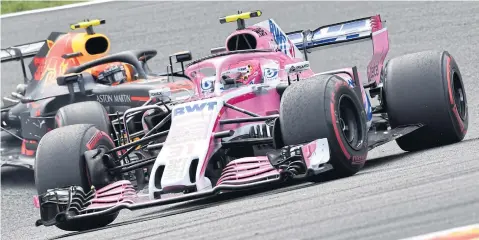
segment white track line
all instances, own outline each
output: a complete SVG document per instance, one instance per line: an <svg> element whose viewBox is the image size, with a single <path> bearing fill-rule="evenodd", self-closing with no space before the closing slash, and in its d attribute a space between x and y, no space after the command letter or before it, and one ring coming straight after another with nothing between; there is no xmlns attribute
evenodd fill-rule
<svg viewBox="0 0 479 240"><path fill-rule="evenodd" d="M448 239L454 239L454 236L447 236L450 234L455 233L459 235L464 234L465 234L469 231L473 230L478 231L479 229L479 224L473 224L475 225L471 225L460 227L454 228L442 231L435 232L410 238L400 240L425 240L434 238L445 237L451 237Z"/></svg>
<svg viewBox="0 0 479 240"><path fill-rule="evenodd" d="M3 15L0 15L0 19L25 15L39 13L48 12L58 10L73 8L77 7L86 6L102 3L111 2L115 0L91 0L91 1L80 3L70 4L61 6L46 8L20 12L7 14Z"/></svg>

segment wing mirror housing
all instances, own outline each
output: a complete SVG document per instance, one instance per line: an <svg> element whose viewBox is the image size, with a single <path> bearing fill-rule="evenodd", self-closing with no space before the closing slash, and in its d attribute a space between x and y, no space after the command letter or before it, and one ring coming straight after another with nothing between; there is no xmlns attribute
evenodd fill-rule
<svg viewBox="0 0 479 240"><path fill-rule="evenodd" d="M74 84L77 83L79 87L81 93L84 94L86 93L83 80L83 76L82 73L70 73L72 74L67 74L57 77L57 84L60 86L67 86L70 94L70 102L73 103L74 101L74 93L75 95L74 88Z"/></svg>
<svg viewBox="0 0 479 240"><path fill-rule="evenodd" d="M212 48L211 50L211 54L213 55L218 54L224 52L228 51L227 50L226 47L215 47L217 48Z"/></svg>
<svg viewBox="0 0 479 240"><path fill-rule="evenodd" d="M178 63L182 63L187 61L191 61L192 59L192 55L190 51L182 51L184 52L179 52L172 55L176 57L177 64Z"/></svg>
<svg viewBox="0 0 479 240"><path fill-rule="evenodd" d="M184 63L184 62L193 60L192 59L192 55L190 51L181 51L183 52L178 52L173 54L169 56L169 71L171 71L171 74L174 74L172 59L174 56L176 60L176 62L181 64L181 71L183 75L185 74Z"/></svg>

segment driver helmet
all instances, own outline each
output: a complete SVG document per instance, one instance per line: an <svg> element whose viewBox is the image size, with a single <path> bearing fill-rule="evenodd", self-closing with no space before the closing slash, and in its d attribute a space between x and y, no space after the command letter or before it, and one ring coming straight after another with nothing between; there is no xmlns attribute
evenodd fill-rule
<svg viewBox="0 0 479 240"><path fill-rule="evenodd" d="M252 64L250 63L249 65L237 67L223 72L222 76L223 80L229 79L234 80L235 83L240 83L244 85L261 83L262 81L262 75L260 67L258 65Z"/></svg>
<svg viewBox="0 0 479 240"><path fill-rule="evenodd" d="M262 82L261 71L260 67L259 66L255 66L252 64L248 64L248 73L247 73L242 76L243 80L243 84L257 84Z"/></svg>
<svg viewBox="0 0 479 240"><path fill-rule="evenodd" d="M116 85L132 81L136 79L134 68L129 64L118 62L113 63L103 64L102 65L96 66L91 69L91 73L97 80L100 83L111 85Z"/></svg>

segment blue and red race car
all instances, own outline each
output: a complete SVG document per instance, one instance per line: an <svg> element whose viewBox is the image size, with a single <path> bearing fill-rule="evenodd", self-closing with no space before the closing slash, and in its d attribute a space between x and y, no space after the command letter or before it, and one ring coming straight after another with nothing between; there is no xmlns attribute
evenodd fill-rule
<svg viewBox="0 0 479 240"><path fill-rule="evenodd" d="M69 106L72 104L85 101L96 101L105 108L106 114L114 115L129 108L140 106L149 100L149 91L165 86L172 88L193 89L193 83L178 73L171 77L164 73L154 73L149 68L147 62L157 54L156 50L136 50L110 54L110 39L104 34L96 32L92 27L105 24L105 20L96 19L71 25L72 32L52 32L46 40L11 47L0 50L1 62L20 61L23 72L24 83L19 84L12 96L3 98L8 106L1 108L2 166L16 166L34 168L36 150L39 142L43 135L60 124L87 123L97 123L97 116L79 116L71 117L68 121L62 118L62 123L55 121L65 112L76 111L77 105ZM67 70L81 73L81 85L70 89L68 84L58 85L57 78L65 74ZM192 55L188 52L173 55L182 61L188 60ZM27 77L26 68L24 62L25 58L32 58L29 66L31 78ZM85 29L85 32L76 32L75 29ZM118 131L117 135L123 134ZM100 57L104 59L99 62Z"/></svg>

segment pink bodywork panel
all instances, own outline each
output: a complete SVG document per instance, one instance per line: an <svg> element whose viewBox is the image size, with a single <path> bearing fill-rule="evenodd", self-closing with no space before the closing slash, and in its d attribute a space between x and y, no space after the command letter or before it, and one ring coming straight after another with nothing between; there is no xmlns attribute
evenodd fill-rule
<svg viewBox="0 0 479 240"><path fill-rule="evenodd" d="M220 178L217 183L217 186L223 184L242 184L249 183L253 181L257 181L267 179L271 177L279 177L279 171L274 168L268 161L267 157L246 157L248 158L243 158L232 161L226 166Z"/></svg>
<svg viewBox="0 0 479 240"><path fill-rule="evenodd" d="M368 65L367 70L368 84L375 83L377 86L380 82L380 77L381 71L383 67L385 59L389 50L389 44L388 33L387 29L383 27L380 16L376 15L371 18L372 35L373 55L371 60Z"/></svg>
<svg viewBox="0 0 479 240"><path fill-rule="evenodd" d="M119 203L127 203L134 204L138 198L135 190L130 182L126 180L121 180L123 181L118 181L100 189L97 191L95 196L91 203L87 209L92 210L98 208L104 208L105 205L115 205Z"/></svg>

